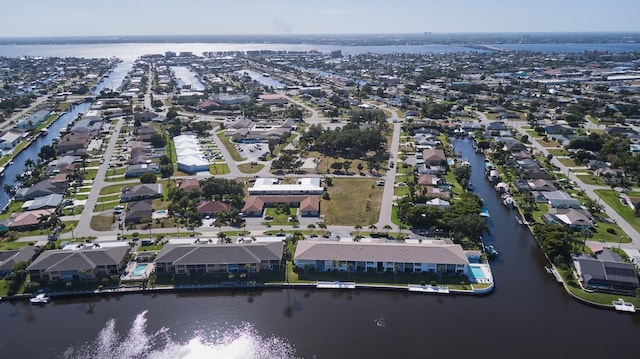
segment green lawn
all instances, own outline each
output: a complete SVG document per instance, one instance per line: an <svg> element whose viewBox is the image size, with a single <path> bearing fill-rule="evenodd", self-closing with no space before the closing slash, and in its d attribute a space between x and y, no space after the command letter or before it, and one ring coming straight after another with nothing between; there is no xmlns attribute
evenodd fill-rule
<svg viewBox="0 0 640 359"><path fill-rule="evenodd" d="M234 144L231 142L230 138L224 135L224 132L219 132L217 135L221 140L234 161L239 162L245 159L238 152L235 148Z"/></svg>
<svg viewBox="0 0 640 359"><path fill-rule="evenodd" d="M572 294L589 301L606 305L612 305L612 301L621 298L626 302L632 302L636 307L640 306L640 298L637 297L625 296L618 294L611 294L595 292L585 292L577 283L571 271L567 270L559 270L560 273Z"/></svg>
<svg viewBox="0 0 640 359"><path fill-rule="evenodd" d="M568 157L566 158L557 158L558 161L564 165L568 167L576 167L581 166L575 162L572 158L568 158Z"/></svg>
<svg viewBox="0 0 640 359"><path fill-rule="evenodd" d="M9 241L5 240L5 241L0 242L0 250L7 250L18 249L33 244L33 242L27 242Z"/></svg>
<svg viewBox="0 0 640 359"><path fill-rule="evenodd" d="M23 201L18 201L12 200L14 201L11 201L6 213L0 214L0 220L3 220L8 218L14 213L20 212L22 211L22 207L24 203Z"/></svg>
<svg viewBox="0 0 640 359"><path fill-rule="evenodd" d="M596 194L606 202L610 206L620 215L632 226L638 231L640 231L640 219L634 215L634 211L627 205L622 204L619 199L617 191L611 190L595 190Z"/></svg>
<svg viewBox="0 0 640 359"><path fill-rule="evenodd" d="M558 149L553 148L548 150L548 152L554 156L565 156L569 154L566 150L562 149Z"/></svg>
<svg viewBox="0 0 640 359"><path fill-rule="evenodd" d="M410 190L408 186L395 186L394 189L394 196L401 197L407 196L410 194Z"/></svg>
<svg viewBox="0 0 640 359"><path fill-rule="evenodd" d="M278 208L269 207L271 208L266 208L265 212L265 216L270 216L274 219L266 222L272 225L291 225L295 222L291 222L287 219L292 216L295 216L297 212L297 208L290 208L288 213L282 213Z"/></svg>
<svg viewBox="0 0 640 359"><path fill-rule="evenodd" d="M215 164L210 164L209 168L209 172L214 175L222 175L230 173L230 169L226 163L213 163Z"/></svg>
<svg viewBox="0 0 640 359"><path fill-rule="evenodd" d="M595 175L591 174L587 175L576 175L576 177L586 184L591 185L601 185L603 186L607 184L599 177Z"/></svg>
<svg viewBox="0 0 640 359"><path fill-rule="evenodd" d="M262 164L250 165L252 164L244 163L246 164L242 164L238 165L238 168L241 172L250 174L258 172L264 168L264 165Z"/></svg>

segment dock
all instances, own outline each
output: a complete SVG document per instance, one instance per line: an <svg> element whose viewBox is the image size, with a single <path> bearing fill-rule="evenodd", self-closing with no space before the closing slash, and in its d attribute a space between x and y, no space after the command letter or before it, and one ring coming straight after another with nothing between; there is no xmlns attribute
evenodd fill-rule
<svg viewBox="0 0 640 359"><path fill-rule="evenodd" d="M444 286L419 285L413 285L409 284L407 289L411 292L419 292L430 293L443 294L447 294L450 292L448 287Z"/></svg>
<svg viewBox="0 0 640 359"><path fill-rule="evenodd" d="M351 282L331 281L330 282L324 281L318 281L316 284L316 288L329 289L353 289L357 288L355 282Z"/></svg>
<svg viewBox="0 0 640 359"><path fill-rule="evenodd" d="M549 273L552 274L558 283L563 283L563 281L560 275L555 268L556 267L545 266L545 270Z"/></svg>

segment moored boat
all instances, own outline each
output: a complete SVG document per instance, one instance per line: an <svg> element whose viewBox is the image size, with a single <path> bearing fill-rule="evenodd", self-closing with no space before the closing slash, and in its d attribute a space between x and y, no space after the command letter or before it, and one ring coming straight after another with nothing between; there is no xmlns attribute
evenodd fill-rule
<svg viewBox="0 0 640 359"><path fill-rule="evenodd" d="M629 302L625 302L622 298L618 298L618 300L611 301L615 309L616 310L624 312L630 312L635 313L635 306L631 303Z"/></svg>
<svg viewBox="0 0 640 359"><path fill-rule="evenodd" d="M47 304L50 300L50 299L45 293L41 293L32 298L30 298L30 303L36 305L42 305Z"/></svg>

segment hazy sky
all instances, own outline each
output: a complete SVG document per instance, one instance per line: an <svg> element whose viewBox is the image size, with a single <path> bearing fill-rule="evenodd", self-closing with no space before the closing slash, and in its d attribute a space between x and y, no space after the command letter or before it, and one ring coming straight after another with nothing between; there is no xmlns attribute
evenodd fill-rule
<svg viewBox="0 0 640 359"><path fill-rule="evenodd" d="M135 35L232 34L310 34L355 33L489 32L640 31L640 1L636 0L387 0L269 0L21 0L0 0L0 37L27 36Z"/></svg>

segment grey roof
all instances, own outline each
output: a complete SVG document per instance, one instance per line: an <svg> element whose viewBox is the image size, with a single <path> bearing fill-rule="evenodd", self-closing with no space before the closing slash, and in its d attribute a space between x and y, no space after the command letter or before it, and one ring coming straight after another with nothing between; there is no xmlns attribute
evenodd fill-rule
<svg viewBox="0 0 640 359"><path fill-rule="evenodd" d="M392 262L409 263L464 264L469 263L464 251L460 245L452 244L433 245L402 243L368 243L316 241L306 240L298 242L294 258L296 260L323 260Z"/></svg>
<svg viewBox="0 0 640 359"><path fill-rule="evenodd" d="M48 207L56 207L62 202L63 198L62 194L53 193L46 196L39 197L35 198L29 206L29 210L33 210Z"/></svg>
<svg viewBox="0 0 640 359"><path fill-rule="evenodd" d="M579 258L578 261L582 275L588 281L592 279L628 283L638 285L639 281L635 269L632 264L621 262L612 262L586 258Z"/></svg>
<svg viewBox="0 0 640 359"><path fill-rule="evenodd" d="M78 270L87 269L94 269L99 265L118 265L129 251L129 247L109 247L109 248L74 250L50 250L44 252L26 269L30 271L35 270L48 272L53 271Z"/></svg>
<svg viewBox="0 0 640 359"><path fill-rule="evenodd" d="M129 192L123 193L120 195L121 199L124 199L138 197L152 197L158 195L162 195L163 191L162 188L162 184L157 183L155 184L144 184L133 186Z"/></svg>
<svg viewBox="0 0 640 359"><path fill-rule="evenodd" d="M35 256L39 249L39 247L31 246L27 246L19 249L4 251L0 251L0 272L8 271L12 271L16 263L23 261L28 262Z"/></svg>
<svg viewBox="0 0 640 359"><path fill-rule="evenodd" d="M572 197L567 193L563 191L559 190L558 190L556 191L543 192L543 196L548 200L555 200L559 199L566 200L573 200L578 201Z"/></svg>
<svg viewBox="0 0 640 359"><path fill-rule="evenodd" d="M267 260L282 260L284 244L280 242L240 244L204 244L192 245L170 244L165 246L156 259L156 262L169 263L173 265L184 264L235 264L258 263Z"/></svg>

